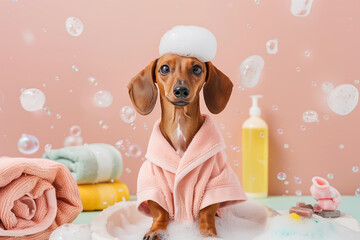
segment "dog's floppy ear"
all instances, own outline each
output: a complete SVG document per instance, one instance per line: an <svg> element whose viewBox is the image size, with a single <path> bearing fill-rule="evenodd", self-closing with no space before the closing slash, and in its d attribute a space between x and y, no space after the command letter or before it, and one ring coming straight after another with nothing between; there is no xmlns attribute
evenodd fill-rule
<svg viewBox="0 0 360 240"><path fill-rule="evenodd" d="M148 66L135 76L131 79L128 85L129 95L133 104L135 108L140 114L145 115L149 114L153 109L155 105L157 98L158 91L155 85L155 81L156 79L155 75L155 71L157 60L152 61Z"/></svg>
<svg viewBox="0 0 360 240"><path fill-rule="evenodd" d="M230 79L223 73L219 70L210 62L206 62L207 70L206 82L203 88L203 92L205 101L207 107L211 113L216 114L220 113L225 107L230 97L232 90L233 85Z"/></svg>

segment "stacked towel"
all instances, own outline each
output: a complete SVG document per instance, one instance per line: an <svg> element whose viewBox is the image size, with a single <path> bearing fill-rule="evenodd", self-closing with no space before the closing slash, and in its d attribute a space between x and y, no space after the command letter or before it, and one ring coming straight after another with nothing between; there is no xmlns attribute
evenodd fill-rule
<svg viewBox="0 0 360 240"><path fill-rule="evenodd" d="M103 210L109 206L113 205L117 202L124 201L129 201L130 195L128 188L123 182L117 180L109 183L104 183L84 185L78 185L79 189L84 211Z"/></svg>
<svg viewBox="0 0 360 240"><path fill-rule="evenodd" d="M90 144L86 146L79 146L67 147L60 149L54 150L44 153L43 158L54 160L65 165L70 171L78 184L86 184L102 182L107 182L113 179L117 179L121 176L122 170L122 160L121 155L117 149L110 145L106 144Z"/></svg>
<svg viewBox="0 0 360 240"><path fill-rule="evenodd" d="M82 206L78 189L74 180L67 168L63 165L56 162L43 159L35 159L1 157L0 160L0 240L11 239L21 240L25 239L36 240L48 239L52 231L57 227L63 224L72 222L82 210Z"/></svg>
<svg viewBox="0 0 360 240"><path fill-rule="evenodd" d="M56 150L51 150L43 155L43 157L56 161L65 165L70 171L78 184L79 189L84 211L102 210L120 201L128 201L130 197L129 191L126 184L117 180L122 175L122 158L120 152L112 146L107 144L90 144L86 146L81 146L67 147Z"/></svg>

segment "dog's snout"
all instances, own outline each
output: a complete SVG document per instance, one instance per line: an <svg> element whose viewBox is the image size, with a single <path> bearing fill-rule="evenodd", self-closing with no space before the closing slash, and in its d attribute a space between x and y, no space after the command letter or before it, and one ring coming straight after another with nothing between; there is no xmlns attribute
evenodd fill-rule
<svg viewBox="0 0 360 240"><path fill-rule="evenodd" d="M184 98L184 99L188 97L190 93L190 91L188 87L186 86L182 86L176 85L174 88L174 93L175 97L180 98Z"/></svg>

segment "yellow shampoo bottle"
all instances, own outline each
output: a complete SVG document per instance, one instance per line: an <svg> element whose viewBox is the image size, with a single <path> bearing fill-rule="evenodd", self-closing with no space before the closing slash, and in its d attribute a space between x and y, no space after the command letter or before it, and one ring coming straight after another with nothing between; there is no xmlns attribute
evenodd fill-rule
<svg viewBox="0 0 360 240"><path fill-rule="evenodd" d="M268 196L268 127L265 121L260 117L261 113L261 110L258 105L258 99L263 97L260 95L252 95L252 106L249 111L250 118L245 121L242 127L242 182L244 190L248 197L253 198L264 198Z"/></svg>

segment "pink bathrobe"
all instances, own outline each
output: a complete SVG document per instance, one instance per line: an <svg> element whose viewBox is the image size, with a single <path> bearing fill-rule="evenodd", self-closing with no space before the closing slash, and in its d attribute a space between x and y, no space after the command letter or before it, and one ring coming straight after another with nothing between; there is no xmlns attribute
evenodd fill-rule
<svg viewBox="0 0 360 240"><path fill-rule="evenodd" d="M160 120L155 123L149 142L146 156L146 160L143 164L138 175L137 190L138 201L137 206L138 210L147 215L152 216L147 201L151 200L156 202L169 213L171 219L177 221L195 221L199 216L199 211L208 206L216 203L220 203L220 208L217 215L221 215L221 208L239 203L247 198L242 188L236 175L226 161L226 156L223 150L226 148L224 141L212 119L208 116L204 115L205 119L204 123L196 134L182 157L179 156L174 149L163 136L159 128Z"/></svg>

